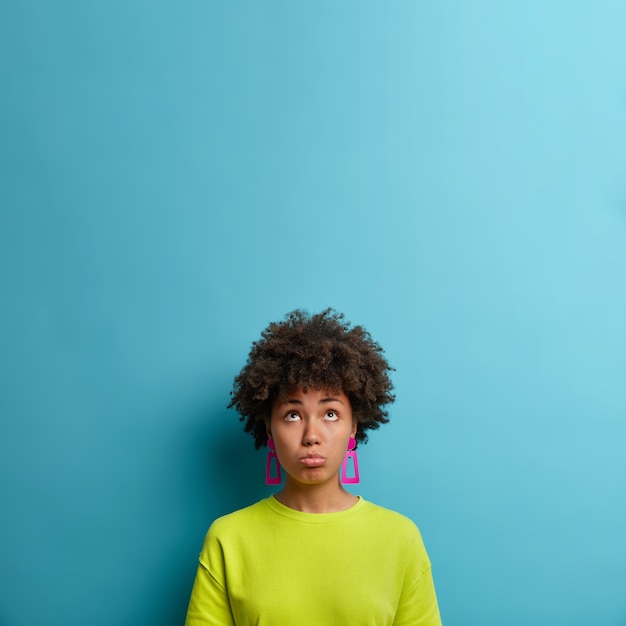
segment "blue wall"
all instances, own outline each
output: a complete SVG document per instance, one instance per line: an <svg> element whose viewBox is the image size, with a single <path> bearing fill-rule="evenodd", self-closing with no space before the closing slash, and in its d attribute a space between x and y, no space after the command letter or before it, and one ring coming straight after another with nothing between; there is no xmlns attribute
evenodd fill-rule
<svg viewBox="0 0 626 626"><path fill-rule="evenodd" d="M394 366L398 399L389 424L360 451L363 496L409 515L420 525L431 553L445 626L624 626L626 622L626 78L626 4L619 0L591 2L150 2L143 0L99 2L21 0L0 7L0 261L2 304L0 311L0 626L168 626L182 623L204 532L212 518L264 496L263 459L226 406L231 382L263 326L295 307L337 307L380 340Z"/></svg>

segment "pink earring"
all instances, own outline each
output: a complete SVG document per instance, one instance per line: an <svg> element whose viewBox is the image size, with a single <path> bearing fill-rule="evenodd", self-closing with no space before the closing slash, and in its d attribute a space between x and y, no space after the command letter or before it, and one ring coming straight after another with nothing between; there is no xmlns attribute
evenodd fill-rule
<svg viewBox="0 0 626 626"><path fill-rule="evenodd" d="M266 474L265 481L267 485L276 485L281 484L282 480L280 464L275 449L275 445L272 438L270 437L267 443L269 449L268 452L266 466ZM272 465L274 465L274 475L272 475Z"/></svg>
<svg viewBox="0 0 626 626"><path fill-rule="evenodd" d="M355 437L351 437L348 444L348 450L343 461L341 478L343 484L355 484L360 483L357 453L355 452L356 442ZM348 475L348 468L350 461L351 458L352 460L354 475L349 477Z"/></svg>

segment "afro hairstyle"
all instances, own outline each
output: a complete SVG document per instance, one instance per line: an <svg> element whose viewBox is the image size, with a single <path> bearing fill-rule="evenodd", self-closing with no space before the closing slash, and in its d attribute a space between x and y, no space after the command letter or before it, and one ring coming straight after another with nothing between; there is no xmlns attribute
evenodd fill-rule
<svg viewBox="0 0 626 626"><path fill-rule="evenodd" d="M343 392L350 399L354 418L357 422L357 442L366 443L368 431L388 422L388 412L384 407L395 400L389 372L393 371L385 357L382 349L362 326L352 326L344 320L344 315L328 308L314 316L299 308L287 314L282 321L272 323L263 331L259 340L253 343L246 364L235 378L229 408L235 408L244 424L244 430L254 437L256 450L267 444L266 422L270 417L274 399L285 396L296 388L309 389L327 389L332 392Z"/></svg>

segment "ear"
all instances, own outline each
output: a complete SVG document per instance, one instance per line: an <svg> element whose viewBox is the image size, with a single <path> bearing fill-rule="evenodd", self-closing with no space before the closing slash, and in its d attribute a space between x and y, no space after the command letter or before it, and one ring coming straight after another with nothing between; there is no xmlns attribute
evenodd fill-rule
<svg viewBox="0 0 626 626"><path fill-rule="evenodd" d="M353 421L352 429L351 433L351 437L355 438L358 428L358 423L357 421Z"/></svg>
<svg viewBox="0 0 626 626"><path fill-rule="evenodd" d="M268 437L268 438L272 438L271 427L271 422L270 418L265 418L266 433Z"/></svg>

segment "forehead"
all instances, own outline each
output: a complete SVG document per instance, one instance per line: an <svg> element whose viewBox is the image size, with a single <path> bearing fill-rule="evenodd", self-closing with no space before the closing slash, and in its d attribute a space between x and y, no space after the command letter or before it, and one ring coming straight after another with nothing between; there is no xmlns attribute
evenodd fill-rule
<svg viewBox="0 0 626 626"><path fill-rule="evenodd" d="M290 403L326 403L335 400L349 405L350 402L346 394L340 389L335 389L327 387L313 388L299 387L295 387L278 393L273 402L273 406Z"/></svg>

